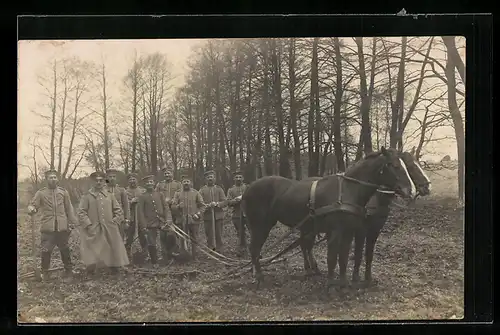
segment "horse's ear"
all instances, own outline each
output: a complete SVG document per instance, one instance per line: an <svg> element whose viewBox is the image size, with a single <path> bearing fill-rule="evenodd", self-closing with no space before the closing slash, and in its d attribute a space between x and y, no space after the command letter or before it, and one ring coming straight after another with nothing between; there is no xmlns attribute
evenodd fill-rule
<svg viewBox="0 0 500 335"><path fill-rule="evenodd" d="M383 155L386 155L387 153L387 151L385 147L383 145L380 150Z"/></svg>

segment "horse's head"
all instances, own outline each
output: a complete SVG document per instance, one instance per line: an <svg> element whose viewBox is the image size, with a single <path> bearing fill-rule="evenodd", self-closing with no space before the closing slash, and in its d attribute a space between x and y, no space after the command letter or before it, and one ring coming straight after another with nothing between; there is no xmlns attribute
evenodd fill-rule
<svg viewBox="0 0 500 335"><path fill-rule="evenodd" d="M416 193L415 186L410 176L407 168L405 162L401 159L397 150L391 148L387 149L382 147L376 159L378 169L378 173L376 183L379 185L384 186L395 191L399 195L406 199L411 199Z"/></svg>
<svg viewBox="0 0 500 335"><path fill-rule="evenodd" d="M413 155L409 152L403 152L399 154L401 158L405 163L408 170L409 174L413 181L416 187L417 195L425 196L430 194L431 190L431 182L429 178L424 171L420 166L418 162Z"/></svg>

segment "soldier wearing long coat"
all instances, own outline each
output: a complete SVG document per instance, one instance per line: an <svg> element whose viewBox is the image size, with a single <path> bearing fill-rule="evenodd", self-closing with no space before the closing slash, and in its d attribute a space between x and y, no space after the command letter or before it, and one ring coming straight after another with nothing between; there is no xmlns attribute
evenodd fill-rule
<svg viewBox="0 0 500 335"><path fill-rule="evenodd" d="M179 223L180 228L184 230L194 242L191 243L191 256L193 260L196 259L197 250L198 248L197 243L200 243L199 238L199 231L202 214L206 207L201 195L199 192L191 187L191 180L186 175L181 177L183 187L182 190L176 192L174 195L172 207L178 210L180 214L179 217L180 222Z"/></svg>
<svg viewBox="0 0 500 335"><path fill-rule="evenodd" d="M146 191L139 196L138 201L137 210L140 230L144 233L147 239L147 244L151 262L154 267L158 266L157 246L156 248L158 236L160 235L160 242L170 240L175 238L167 225L172 223L172 218L169 206L162 194L154 190L154 175L150 175L143 178L144 186ZM163 262L170 258L172 251L169 247L173 244L171 242L167 245L161 243Z"/></svg>
<svg viewBox="0 0 500 335"><path fill-rule="evenodd" d="M242 256L246 249L246 218L244 213L241 208L241 204L242 196L246 189L247 185L243 183L243 177L242 172L238 170L234 172L234 180L235 184L228 190L227 197L228 204L232 209L232 221L238 236L238 244L237 255Z"/></svg>
<svg viewBox="0 0 500 335"><path fill-rule="evenodd" d="M72 275L72 265L70 248L68 244L70 233L70 228L76 226L77 221L68 191L62 187L57 185L58 179L58 173L54 170L50 170L45 173L45 177L47 181L47 187L44 187L36 192L28 207L28 212L33 215L38 212L40 214L41 228L41 266L43 279L49 279L49 271L52 253L55 246L59 249L64 267L66 276Z"/></svg>
<svg viewBox="0 0 500 335"><path fill-rule="evenodd" d="M106 175L102 172L95 172L90 175L94 183L93 187L81 198L78 210L78 216L80 224L81 256L83 262L87 267L88 274L94 273L96 267L108 267L112 272L117 273L119 268L128 265L129 261L122 237L121 237L119 224L123 221L123 212L118 202L113 194L108 191L105 185L105 179Z"/></svg>
<svg viewBox="0 0 500 335"><path fill-rule="evenodd" d="M224 213L223 209L227 203L226 197L224 191L220 186L215 184L215 174L212 170L205 172L206 183L199 191L207 207L204 212L204 226L207 239L207 244L210 249L222 252L223 245L222 236ZM215 231L214 233L212 219L215 219ZM215 233L215 247L213 244L214 235Z"/></svg>
<svg viewBox="0 0 500 335"><path fill-rule="evenodd" d="M116 184L116 176L118 171L115 169L108 169L106 172L106 176L107 186L108 192L112 193L115 197L123 211L123 218L124 216L123 222L120 223L120 233L125 241L125 231L128 226L130 222L130 209L126 189Z"/></svg>

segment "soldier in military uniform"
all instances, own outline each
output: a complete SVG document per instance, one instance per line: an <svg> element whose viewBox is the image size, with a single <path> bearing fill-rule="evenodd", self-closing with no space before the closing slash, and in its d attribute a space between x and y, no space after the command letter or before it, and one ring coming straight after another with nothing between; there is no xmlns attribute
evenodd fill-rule
<svg viewBox="0 0 500 335"><path fill-rule="evenodd" d="M171 170L166 167L165 166L162 170L164 176L164 180L160 181L157 185L155 190L163 195L171 211L173 223L178 226L179 216L179 211L171 206L173 201L174 194L182 189L181 183L173 179L173 174ZM177 249L177 243L175 237L166 242L165 237L168 235L162 235L162 246L173 250ZM162 249L162 252L165 253L165 250Z"/></svg>
<svg viewBox="0 0 500 335"><path fill-rule="evenodd" d="M70 250L68 243L71 228L77 224L77 219L67 190L57 185L58 181L58 172L54 170L45 171L45 177L47 181L47 187L44 187L36 192L28 207L29 214L34 214L38 212L40 214L41 228L41 266L43 279L49 279L49 270L51 261L51 257L54 247L58 247L65 270L65 276L72 276L72 264Z"/></svg>
<svg viewBox="0 0 500 335"><path fill-rule="evenodd" d="M242 172L238 170L234 172L234 184L228 191L227 195L228 205L233 208L232 217L232 221L237 233L239 241L237 252L237 256L241 256L245 253L247 245L246 244L246 218L241 208L241 204L242 196L247 187L247 185L243 183L243 177Z"/></svg>
<svg viewBox="0 0 500 335"><path fill-rule="evenodd" d="M204 213L204 226L207 239L207 244L210 249L222 252L223 244L222 239L222 235L224 214L223 209L227 203L224 191L220 186L215 184L215 172L210 170L205 172L206 185L203 186L199 191L207 207ZM215 220L215 233L213 230L213 224L212 220ZM215 246L213 245L214 233L215 235ZM212 210L213 212L213 218L212 215Z"/></svg>
<svg viewBox="0 0 500 335"><path fill-rule="evenodd" d="M178 209L180 214L179 217L180 220L179 225L184 230L182 226L186 225L188 231L185 231L191 238L193 240L199 243L199 225L202 213L204 212L206 206L203 201L202 197L199 192L191 187L191 180L186 176L182 176L182 190L176 192L174 195L172 207ZM193 260L196 259L197 247L196 243L191 243L191 256Z"/></svg>
<svg viewBox="0 0 500 335"><path fill-rule="evenodd" d="M146 236L150 258L153 267L158 267L157 242L158 236L163 234L167 235L164 239L171 239L173 236L173 232L168 228L167 224L172 222L171 212L164 196L154 189L154 175L149 175L142 179L146 191L139 196L137 210L140 230L142 230ZM164 257L172 251L167 249L163 255ZM162 246L163 250L166 246Z"/></svg>
<svg viewBox="0 0 500 335"><path fill-rule="evenodd" d="M123 239L125 240L125 228L129 225L130 221L130 209L128 200L128 196L125 188L119 186L116 182L116 176L118 171L114 169L108 169L106 172L106 179L108 192L112 193L115 197L121 207L123 212L124 220L120 225L120 232Z"/></svg>
<svg viewBox="0 0 500 335"><path fill-rule="evenodd" d="M94 184L87 193L81 197L78 212L78 216L80 224L80 241L81 257L83 262L87 267L87 274L93 275L97 267L108 267L111 273L117 274L121 268L129 264L129 262L123 240L120 233L120 225L123 221L123 213L122 209L114 195L107 190L106 183L106 174L99 171L95 171L90 176Z"/></svg>
<svg viewBox="0 0 500 335"><path fill-rule="evenodd" d="M125 245L129 259L131 258L131 247L134 240L134 236L137 230L140 245L143 252L147 250L147 241L145 235L140 232L136 228L138 224L137 213L137 207L138 199L141 194L145 192L145 189L139 186L138 185L138 175L135 173L129 173L127 177L128 181L128 186L126 190L127 195L130 208L130 219L128 227L126 227L126 240Z"/></svg>

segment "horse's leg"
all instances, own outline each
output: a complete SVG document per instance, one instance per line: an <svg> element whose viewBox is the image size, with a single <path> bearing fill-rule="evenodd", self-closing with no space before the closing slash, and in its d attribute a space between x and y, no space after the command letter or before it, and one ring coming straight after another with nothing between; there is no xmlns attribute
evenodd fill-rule
<svg viewBox="0 0 500 335"><path fill-rule="evenodd" d="M301 230L300 235L301 240L300 241L300 247L302 252L304 264L304 269L306 277L307 276L312 274L310 261L309 258L309 254L308 245L305 237L308 233L305 231Z"/></svg>
<svg viewBox="0 0 500 335"><path fill-rule="evenodd" d="M253 268L253 273L258 287L263 280L263 276L260 264L260 254L263 246L268 237L270 232L272 228L275 225L276 221L269 220L261 222L265 223L256 227L252 225L251 234L250 251Z"/></svg>
<svg viewBox="0 0 500 335"><path fill-rule="evenodd" d="M347 268L349 256L349 252L351 248L352 242L354 235L355 227L354 229L353 224L355 224L348 221L343 225L340 231L342 233L340 241L339 254L339 285L341 288L346 286L348 284L347 275Z"/></svg>
<svg viewBox="0 0 500 335"><path fill-rule="evenodd" d="M310 267L311 265L311 270L313 275L317 275L321 274L321 271L320 271L316 260L315 259L313 252L314 242L315 244L316 235L312 235L314 236L309 236L306 240L307 247L309 259Z"/></svg>
<svg viewBox="0 0 500 335"><path fill-rule="evenodd" d="M353 269L352 280L353 283L358 283L360 280L360 276L359 272L362 260L363 249L364 247L366 235L366 229L364 226L356 230L355 235L354 261L354 265Z"/></svg>
<svg viewBox="0 0 500 335"><path fill-rule="evenodd" d="M386 217L382 218L377 218L376 220L372 220L368 229L366 239L365 262L365 284L368 286L373 284L372 271L372 264L374 252L375 245L378 238L380 234L382 228L387 218Z"/></svg>
<svg viewBox="0 0 500 335"><path fill-rule="evenodd" d="M327 261L328 271L327 278L328 278L327 282L327 286L333 286L338 284L338 281L335 280L335 271L337 264L337 259L339 250L339 246L341 238L340 233L341 233L339 227L335 228L337 229L333 229L327 232L327 244L328 242L327 251Z"/></svg>

